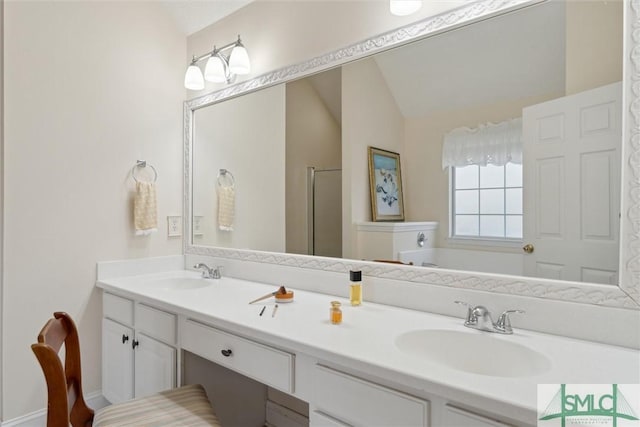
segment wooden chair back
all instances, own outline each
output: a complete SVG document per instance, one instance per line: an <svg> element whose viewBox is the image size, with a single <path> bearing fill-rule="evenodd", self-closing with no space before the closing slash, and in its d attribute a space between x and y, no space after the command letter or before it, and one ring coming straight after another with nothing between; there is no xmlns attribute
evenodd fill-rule
<svg viewBox="0 0 640 427"><path fill-rule="evenodd" d="M54 312L54 318L48 320L38 335L37 342L31 346L42 368L47 385L48 395L47 427L83 427L92 426L94 411L87 406L84 399L82 390L80 353L78 332L75 323L67 313L61 312ZM65 348L64 362L59 354L63 344Z"/></svg>

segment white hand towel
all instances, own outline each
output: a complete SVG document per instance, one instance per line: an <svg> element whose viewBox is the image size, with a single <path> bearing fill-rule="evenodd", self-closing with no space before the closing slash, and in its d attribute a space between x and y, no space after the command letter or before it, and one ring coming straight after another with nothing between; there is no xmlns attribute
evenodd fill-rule
<svg viewBox="0 0 640 427"><path fill-rule="evenodd" d="M138 181L136 184L136 192L134 200L134 217L135 235L147 235L157 231L157 213L156 192L154 182L144 182Z"/></svg>
<svg viewBox="0 0 640 427"><path fill-rule="evenodd" d="M235 210L235 190L233 186L218 186L218 226L220 230L227 231L233 231L233 226Z"/></svg>

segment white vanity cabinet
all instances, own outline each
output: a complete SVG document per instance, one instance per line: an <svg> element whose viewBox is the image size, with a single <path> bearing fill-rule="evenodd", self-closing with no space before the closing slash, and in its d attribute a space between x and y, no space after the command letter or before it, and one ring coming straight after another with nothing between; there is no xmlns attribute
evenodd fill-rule
<svg viewBox="0 0 640 427"><path fill-rule="evenodd" d="M450 378L413 359L405 358L393 348L378 354L382 340L421 323L435 329L450 328L451 319L372 303L350 313L344 325L337 327L326 320L328 296L299 290L294 304L282 306L277 317L260 316L256 307L245 305L250 296L264 294L272 285L256 285L231 278L205 287L198 293L189 288L179 293L170 293L164 288L150 286L142 278L137 288L135 280L129 279L121 283L117 280L103 284L103 396L113 403L180 385L182 381L199 381L233 399L224 387L225 383L212 373L230 370L308 403L310 427L380 426L443 427L483 427L534 426L537 414L524 403L519 405L492 396L507 381L500 377L494 381L488 376L469 376L469 382L447 383ZM552 351L560 341L523 332L512 337L517 341L532 339L546 351ZM627 367L637 360L637 354L621 351L618 356ZM585 353L604 354L590 344L584 344ZM403 325L386 325L390 317ZM509 381L509 387L518 387L519 382ZM439 381L436 385L430 381L431 375ZM226 381L238 380L231 375ZM206 360L220 366L212 367Z"/></svg>
<svg viewBox="0 0 640 427"><path fill-rule="evenodd" d="M322 365L316 365L314 372L314 381L315 397L313 403L314 408L310 421L311 427L328 426L389 426L393 425L410 426L430 426L429 419L430 403L426 400L421 399Z"/></svg>
<svg viewBox="0 0 640 427"><path fill-rule="evenodd" d="M175 315L129 299L105 292L103 297L102 372L103 396L112 403L120 402L175 387L177 382L177 319Z"/></svg>

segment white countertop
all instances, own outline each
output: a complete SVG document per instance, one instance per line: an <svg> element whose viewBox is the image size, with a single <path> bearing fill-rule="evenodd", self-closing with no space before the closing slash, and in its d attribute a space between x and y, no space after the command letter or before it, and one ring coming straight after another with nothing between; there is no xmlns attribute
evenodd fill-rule
<svg viewBox="0 0 640 427"><path fill-rule="evenodd" d="M360 307L350 307L348 300L330 295L295 290L295 302L280 304L276 315L272 317L273 298L249 306L249 301L275 290L274 286L226 277L220 280L208 280L207 286L193 289L170 289L166 286L171 280L200 278L199 273L191 270L107 279L98 282L98 287L200 320L241 335L357 370L373 378L378 378L481 408L532 424L536 418L537 384L581 384L640 383L640 351L515 329L513 335L490 334L494 338L523 345L544 354L551 362L551 368L543 374L524 377L497 377L471 373L455 369L402 352L395 344L396 337L406 332L421 329L453 330L481 334L488 334L463 327L463 317L455 318L366 302ZM342 301L343 323L335 326L328 321L331 300ZM263 317L258 313L266 305Z"/></svg>

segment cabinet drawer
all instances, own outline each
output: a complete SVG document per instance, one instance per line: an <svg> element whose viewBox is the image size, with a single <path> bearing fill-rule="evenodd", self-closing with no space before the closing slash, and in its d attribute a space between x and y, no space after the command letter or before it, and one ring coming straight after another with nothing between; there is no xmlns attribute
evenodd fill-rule
<svg viewBox="0 0 640 427"><path fill-rule="evenodd" d="M266 384L286 392L293 393L293 378L294 358L292 354L230 334L191 320L185 320L181 336L181 347L186 350ZM228 356L223 355L223 350ZM227 353L230 349L231 353Z"/></svg>
<svg viewBox="0 0 640 427"><path fill-rule="evenodd" d="M133 301L128 299L105 292L103 294L103 316L124 324L129 326L133 326Z"/></svg>
<svg viewBox="0 0 640 427"><path fill-rule="evenodd" d="M139 303L136 307L135 325L137 330L165 342L172 344L176 343L177 330L176 315Z"/></svg>
<svg viewBox="0 0 640 427"><path fill-rule="evenodd" d="M310 427L350 427L349 425L345 424L318 411L313 411L310 413L310 417L309 421Z"/></svg>
<svg viewBox="0 0 640 427"><path fill-rule="evenodd" d="M428 426L429 414L429 402L399 392L361 379L323 366L317 365L314 374L315 400L314 404L318 410L343 422L356 426L390 426L394 425L411 426Z"/></svg>
<svg viewBox="0 0 640 427"><path fill-rule="evenodd" d="M444 408L444 412L443 416L444 420L444 425L448 426L465 427L510 427L510 425L458 408L451 406L448 403Z"/></svg>

